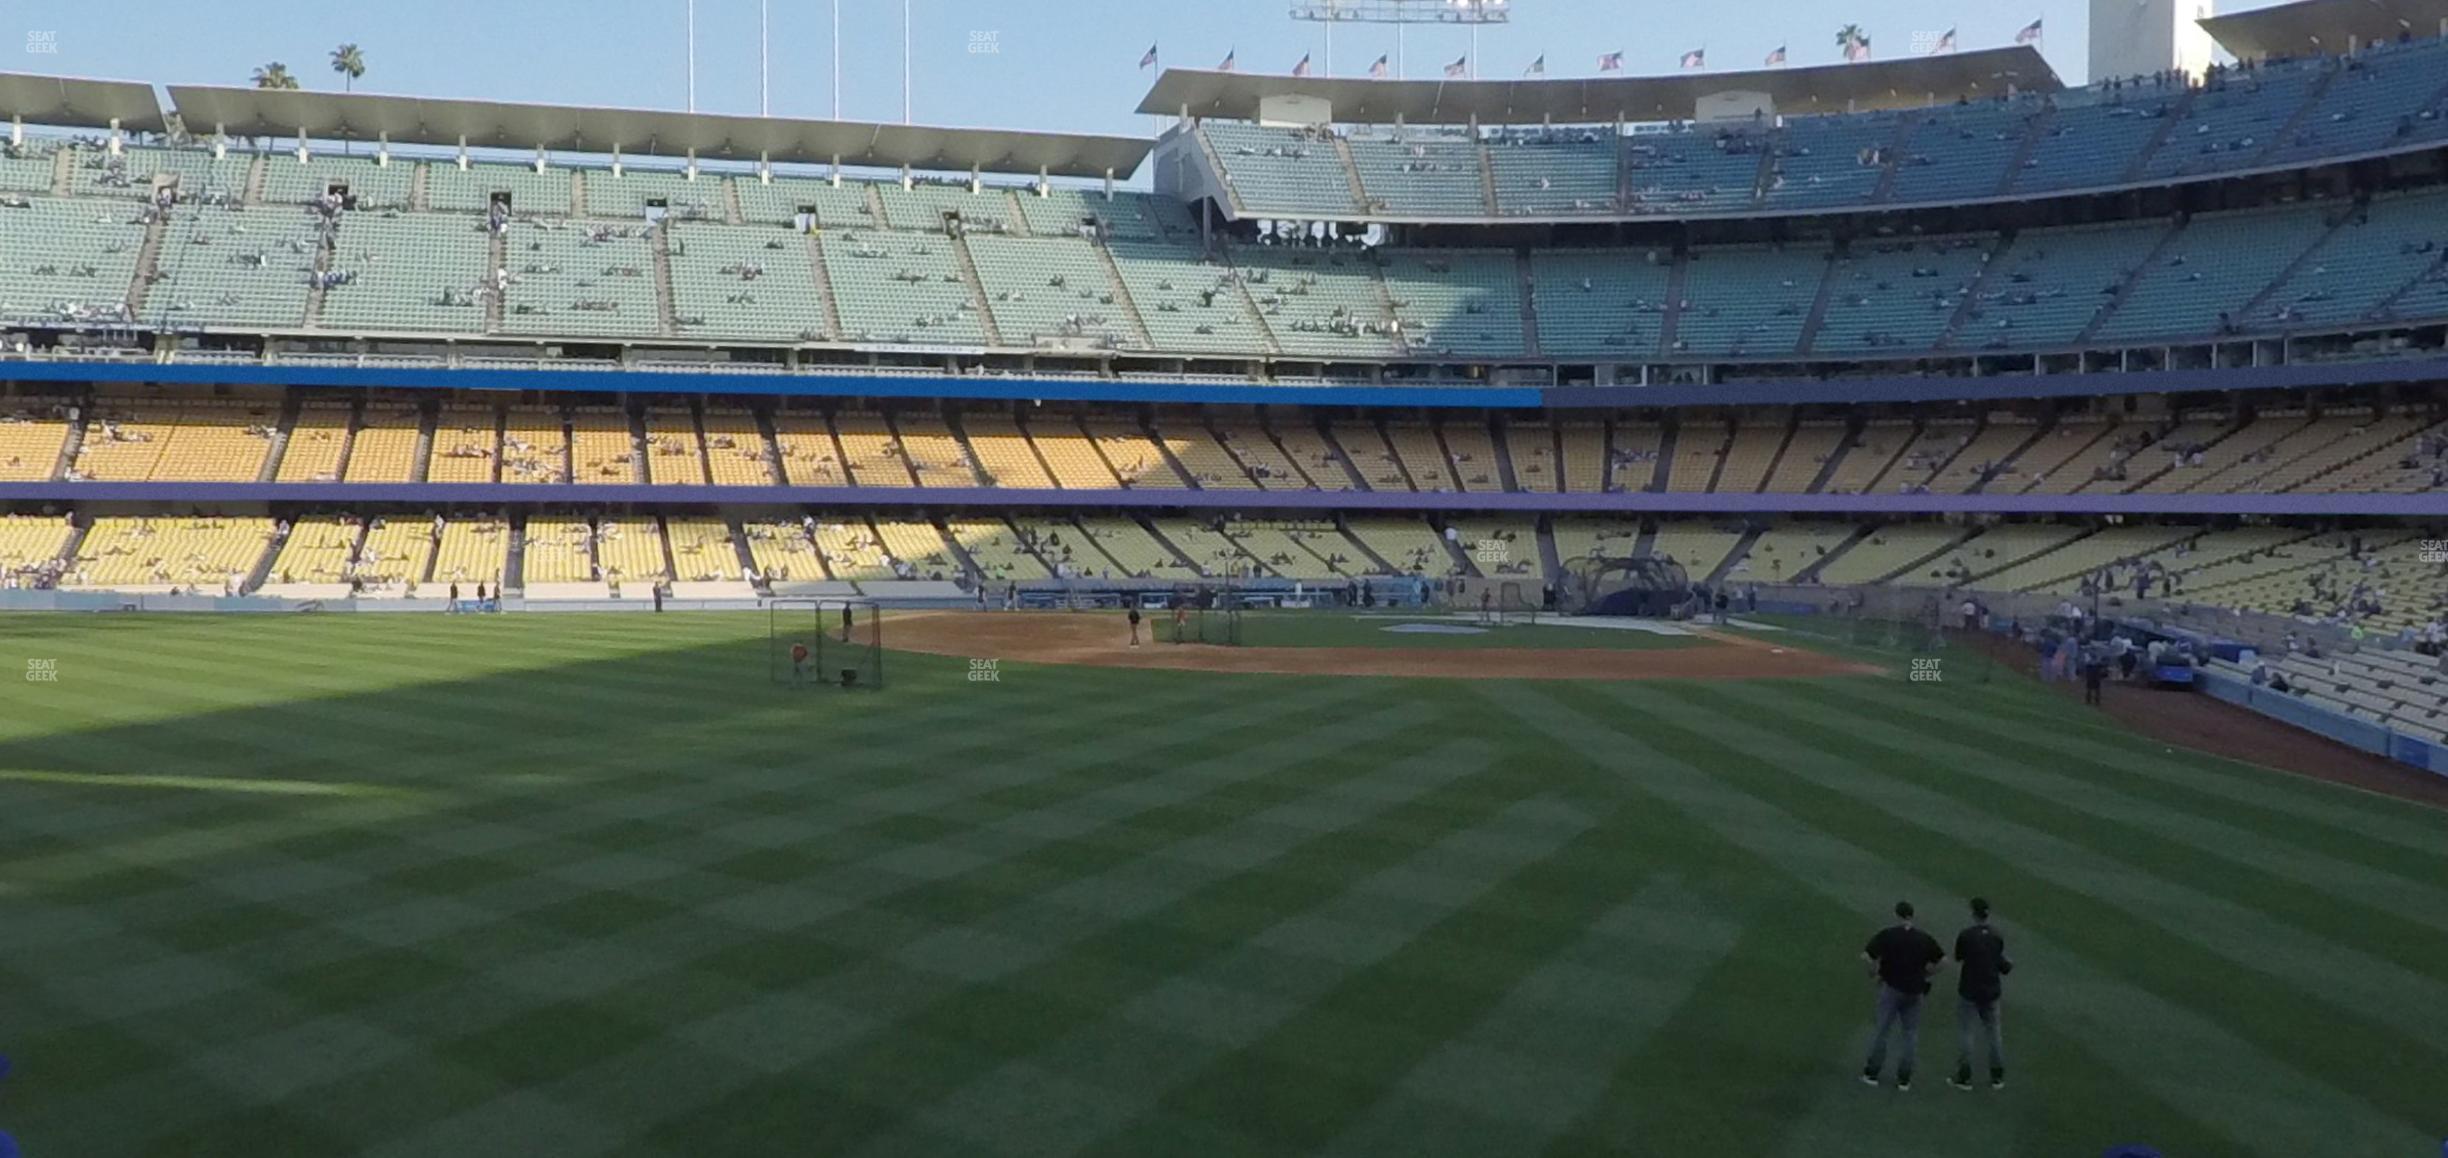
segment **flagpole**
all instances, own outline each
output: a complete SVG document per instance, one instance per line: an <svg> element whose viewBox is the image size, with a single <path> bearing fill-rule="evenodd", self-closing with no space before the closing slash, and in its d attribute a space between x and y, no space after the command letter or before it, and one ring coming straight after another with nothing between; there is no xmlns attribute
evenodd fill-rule
<svg viewBox="0 0 2448 1158"><path fill-rule="evenodd" d="M770 117L769 0L760 0L760 116Z"/></svg>
<svg viewBox="0 0 2448 1158"><path fill-rule="evenodd" d="M1476 22L1471 25L1470 53L1467 76L1470 79L1476 79L1479 60L1479 26Z"/></svg>
<svg viewBox="0 0 2448 1158"><path fill-rule="evenodd" d="M1333 23L1330 19L1325 24L1324 53L1324 75L1330 79L1334 74L1333 65Z"/></svg>
<svg viewBox="0 0 2448 1158"><path fill-rule="evenodd" d="M1397 23L1396 80L1407 78L1405 45L1406 41L1404 25Z"/></svg>
<svg viewBox="0 0 2448 1158"><path fill-rule="evenodd" d="M911 12L912 0L903 0L904 14L904 125L910 124L912 103L911 88Z"/></svg>
<svg viewBox="0 0 2448 1158"><path fill-rule="evenodd" d="M696 72L694 62L695 35L694 20L695 0L687 0L686 9L686 101L687 111L693 114L696 110Z"/></svg>
<svg viewBox="0 0 2448 1158"><path fill-rule="evenodd" d="M832 118L837 121L841 119L842 111L841 91L842 87L841 60L841 0L833 0L832 11Z"/></svg>

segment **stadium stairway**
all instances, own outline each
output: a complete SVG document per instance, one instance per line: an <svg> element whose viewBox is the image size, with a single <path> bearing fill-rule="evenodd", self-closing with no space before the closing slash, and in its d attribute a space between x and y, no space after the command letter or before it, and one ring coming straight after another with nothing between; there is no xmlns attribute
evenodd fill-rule
<svg viewBox="0 0 2448 1158"><path fill-rule="evenodd" d="M1841 259L1839 254L1849 254L1849 248L1840 245L1831 247L1821 267L1817 289L1798 336L1796 344L1797 353L1806 355L1813 352L1815 341L1824 321L1836 281L1835 271ZM1887 174L1890 179L1894 170L1892 157L1887 164Z"/></svg>
<svg viewBox="0 0 2448 1158"><path fill-rule="evenodd" d="M1992 273L2001 264L1998 260L2013 243L2016 232L2012 229L2001 230L1992 242L1972 280L1968 283L1950 318L1932 343L1932 349L1943 350L1949 348L1981 301Z"/></svg>
<svg viewBox="0 0 2448 1158"><path fill-rule="evenodd" d="M169 223L168 214L157 214L147 224L126 298L131 316L141 318L152 286L159 273L159 258L166 239ZM66 157L69 153L62 149L58 155Z"/></svg>
<svg viewBox="0 0 2448 1158"><path fill-rule="evenodd" d="M2159 264L2165 254L2184 230L2186 218L2179 216L2162 232L2150 251L2144 258L2126 269L2112 292L2078 333L2077 343L2088 344L2111 316L2124 304L2139 281Z"/></svg>
<svg viewBox="0 0 2448 1158"><path fill-rule="evenodd" d="M1855 526L1846 538L1788 578L1787 582L1802 584L1815 583L1821 571L1856 545L1871 536L1877 528L1874 524L1864 523Z"/></svg>
<svg viewBox="0 0 2448 1158"><path fill-rule="evenodd" d="M2364 206L2357 205L2334 213L2322 233L2299 253L2247 302L2233 311L2231 316L2240 324L2249 319L2261 317L2272 297L2290 282L2305 266L2324 253L2330 243Z"/></svg>
<svg viewBox="0 0 2448 1158"><path fill-rule="evenodd" d="M1354 205L1368 207L1374 205L1361 180L1348 141L1341 133L1330 134L1337 160L1346 179Z"/></svg>
<svg viewBox="0 0 2448 1158"><path fill-rule="evenodd" d="M1136 428L1155 448L1160 458L1189 489L1198 490L1205 489L1195 473L1190 470L1164 438L1158 436L1148 422L1145 413L1137 417Z"/></svg>
<svg viewBox="0 0 2448 1158"><path fill-rule="evenodd" d="M322 275L330 271L335 239L327 233L317 244L310 268L311 274L305 309L301 321L302 328L315 329L320 327L327 291Z"/></svg>
<svg viewBox="0 0 2448 1158"><path fill-rule="evenodd" d="M84 446L90 418L91 405L73 407L74 416L66 423L65 435L48 478L56 480L65 479L79 450Z"/></svg>
<svg viewBox="0 0 2448 1158"><path fill-rule="evenodd" d="M1746 560L1751 551L1768 528L1757 525L1747 525L1733 546L1709 573L1704 582L1712 586L1722 583L1738 564Z"/></svg>
<svg viewBox="0 0 2448 1158"><path fill-rule="evenodd" d="M985 290L972 253L964 236L956 232L950 239L956 266L962 281L976 306L979 323L986 342L989 346L1002 346L1004 342L999 325L993 314L989 297ZM1117 284L1117 294L1122 288Z"/></svg>
<svg viewBox="0 0 2448 1158"><path fill-rule="evenodd" d="M1449 532L1451 525L1441 519L1431 516L1428 521L1437 541L1442 545L1456 569L1456 574L1473 577L1487 577L1478 568L1471 556Z"/></svg>
<svg viewBox="0 0 2448 1158"><path fill-rule="evenodd" d="M978 589L982 589L989 580L984 570L943 520L937 518L929 520L927 524L944 540L950 557L960 573L967 576Z"/></svg>
<svg viewBox="0 0 2448 1158"><path fill-rule="evenodd" d="M508 245L506 231L489 231L488 236L488 260L487 271L488 283L493 273L508 269ZM499 292L488 292L483 295L485 314L484 330L488 333L497 333L501 331L504 319L506 294Z"/></svg>
<svg viewBox="0 0 2448 1158"><path fill-rule="evenodd" d="M1129 292L1124 276L1104 237L1099 235L1090 246L1104 267L1110 283L1115 289L1115 297L1130 325L1132 337L1144 348L1152 350L1158 347L1149 330L1133 296Z"/></svg>
<svg viewBox="0 0 2448 1158"><path fill-rule="evenodd" d="M2306 91L2297 107L2256 153L2249 167L2266 163L2296 137L2305 120L2321 107L2328 89L2346 69L2339 67L2323 68Z"/></svg>
<svg viewBox="0 0 2448 1158"><path fill-rule="evenodd" d="M668 525L663 516L653 515L651 524L664 569L664 575L677 579L683 576L676 556L671 546L671 538Z"/></svg>
<svg viewBox="0 0 2448 1158"><path fill-rule="evenodd" d="M1375 489L1366 481L1366 477L1346 450L1336 438L1329 423L1320 417L1311 419L1318 437L1329 452L1335 463L1344 471L1352 489L1366 491Z"/></svg>
<svg viewBox="0 0 2448 1158"><path fill-rule="evenodd" d="M1366 560L1374 573L1388 575L1401 574L1387 558L1377 553L1364 537L1354 532L1346 515L1339 512L1334 515L1334 523L1338 531L1351 543L1358 553L1358 557Z"/></svg>
<svg viewBox="0 0 2448 1158"><path fill-rule="evenodd" d="M1497 484L1502 491L1510 493L1520 492L1523 488L1519 485L1510 450L1509 440L1496 417L1492 415L1486 419L1486 432L1490 441L1497 472L1496 476ZM1454 458L1449 445L1447 451L1449 460ZM1457 479L1461 475L1457 469Z"/></svg>
<svg viewBox="0 0 2448 1158"><path fill-rule="evenodd" d="M1682 309L1687 290L1688 252L1678 245L1669 265L1667 292L1664 299L1666 304L1659 321L1658 350L1671 353L1677 347ZM1666 451L1661 449L1661 461L1665 460Z"/></svg>
<svg viewBox="0 0 2448 1158"><path fill-rule="evenodd" d="M629 428L632 482L642 485L649 484L653 481L651 477L650 465L653 455L643 413L635 410L623 410ZM681 573L674 567L667 573L676 576ZM702 438L699 443L702 448Z"/></svg>
<svg viewBox="0 0 2448 1158"><path fill-rule="evenodd" d="M658 226L649 230L647 247L651 256L659 333L665 337L677 333L678 327L669 243L669 230Z"/></svg>
<svg viewBox="0 0 2448 1158"><path fill-rule="evenodd" d="M1553 536L1553 516L1542 514L1535 519L1535 534L1539 555L1544 572L1561 591L1565 576L1563 562Z"/></svg>
<svg viewBox="0 0 2448 1158"><path fill-rule="evenodd" d="M725 518L724 523L729 541L734 550L742 575L757 575L756 562L738 518ZM770 586L763 588L765 594L771 595ZM764 582L760 575L760 583Z"/></svg>
<svg viewBox="0 0 2448 1158"><path fill-rule="evenodd" d="M2448 269L2448 248L2444 248L2441 257L2396 288L2374 305L2366 316L2373 319L2387 319L2395 317L2395 306L2407 296L2443 273L2443 269Z"/></svg>
<svg viewBox="0 0 2448 1158"><path fill-rule="evenodd" d="M2173 135L2179 126L2189 121L2200 90L2190 88L2168 105L2154 133L2132 159L2127 168L2119 176L2119 184L2131 184L2139 182L2160 150Z"/></svg>
<svg viewBox="0 0 2448 1158"><path fill-rule="evenodd" d="M812 267L813 281L821 314L820 320L825 336L837 339L843 332L837 300L823 255L821 237L815 233L809 233L806 239L807 255Z"/></svg>
<svg viewBox="0 0 2448 1158"><path fill-rule="evenodd" d="M263 462L254 481L261 483L275 482L301 407L301 400L295 392L289 392L284 398L267 445Z"/></svg>
<svg viewBox="0 0 2448 1158"><path fill-rule="evenodd" d="M417 212L424 212L430 210L430 201L428 189L430 167L424 163L411 166L407 200L409 210Z"/></svg>
<svg viewBox="0 0 2448 1158"><path fill-rule="evenodd" d="M1529 251L1525 248L1516 250L1517 276L1517 291L1520 297L1523 353L1526 357L1537 358L1542 356L1536 301L1534 267ZM1482 162L1486 164L1486 153L1482 149Z"/></svg>

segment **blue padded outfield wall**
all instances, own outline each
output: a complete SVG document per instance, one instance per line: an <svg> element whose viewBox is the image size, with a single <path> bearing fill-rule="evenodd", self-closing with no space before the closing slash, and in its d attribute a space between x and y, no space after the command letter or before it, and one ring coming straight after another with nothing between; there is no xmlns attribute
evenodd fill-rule
<svg viewBox="0 0 2448 1158"><path fill-rule="evenodd" d="M2347 716L2302 700L2291 694L2272 691L2226 673L2203 670L2198 681L2203 693L2360 750L2441 775L2448 775L2448 749L2385 728L2375 722Z"/></svg>
<svg viewBox="0 0 2448 1158"><path fill-rule="evenodd" d="M1319 386L988 376L876 374L758 374L637 371L412 367L334 367L97 361L0 363L0 378L36 382L434 389L1076 402L1503 409L1604 409L1736 404L1765 405L1973 401L2415 383L2448 379L2448 357L2346 363L2089 374L2024 374L1972 377L1936 375L1728 382L1700 385L1539 387L1483 385L1353 385Z"/></svg>

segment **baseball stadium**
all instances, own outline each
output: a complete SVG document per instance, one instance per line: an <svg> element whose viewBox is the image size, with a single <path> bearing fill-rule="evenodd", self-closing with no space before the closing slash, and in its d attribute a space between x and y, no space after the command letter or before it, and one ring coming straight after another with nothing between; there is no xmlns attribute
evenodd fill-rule
<svg viewBox="0 0 2448 1158"><path fill-rule="evenodd" d="M881 39L842 64L842 7L704 0L758 56L699 108L700 4L668 0L656 67L687 79L569 78L563 100L500 87L355 93L373 61L446 53L439 27L333 51L331 85L267 64L246 84L186 83L173 45L123 52L31 27L26 70L0 82L0 1156L1602 1155L2429 1158L2448 1133L2448 0L2290 0L2222 13L2190 0L2064 0L1913 38L1714 8L1659 17L1760 46L1609 52L1596 0L1314 0L1202 21L1164 6L853 5ZM963 115L910 116L924 52L1001 59ZM1026 95L1100 70L1135 93L1075 133ZM830 116L773 111L767 70L832 78ZM843 115L842 76L897 83L900 117ZM274 3L227 0L249 42L288 37Z"/></svg>

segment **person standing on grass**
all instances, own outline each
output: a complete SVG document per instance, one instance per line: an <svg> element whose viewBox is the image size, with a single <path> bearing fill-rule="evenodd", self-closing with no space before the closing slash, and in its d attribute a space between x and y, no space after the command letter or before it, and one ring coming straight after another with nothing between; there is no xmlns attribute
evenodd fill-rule
<svg viewBox="0 0 2448 1158"><path fill-rule="evenodd" d="M1129 646L1134 648L1140 646L1139 630L1143 615L1137 605L1133 604L1127 612L1127 619L1129 626Z"/></svg>
<svg viewBox="0 0 2448 1158"><path fill-rule="evenodd" d="M2102 693L2107 667L2105 658L2087 649L2080 659L2084 689L2084 704L2091 706L2102 706Z"/></svg>
<svg viewBox="0 0 2448 1158"><path fill-rule="evenodd" d="M1974 897L1969 904L1974 923L1959 933L1952 953L1959 967L1959 1058L1951 1083L1957 1089L1972 1090L1972 1063L1975 1021L1982 1028L1992 1091L2005 1088L2005 1060L1998 1004L2002 997L2002 978L2013 970L2012 962L2006 955L2004 939L1990 924L1990 905L1984 898Z"/></svg>
<svg viewBox="0 0 2448 1158"><path fill-rule="evenodd" d="M1865 1085L1878 1086L1885 1061L1890 1029L1901 1030L1900 1054L1896 1068L1898 1091L1910 1091L1915 1069L1918 1027L1923 1000L1931 988L1930 979L1943 968L1947 956L1936 940L1913 924L1914 907L1907 901L1898 901L1893 909L1899 923L1880 930L1866 944L1861 957L1878 982L1873 1039L1860 1078Z"/></svg>

